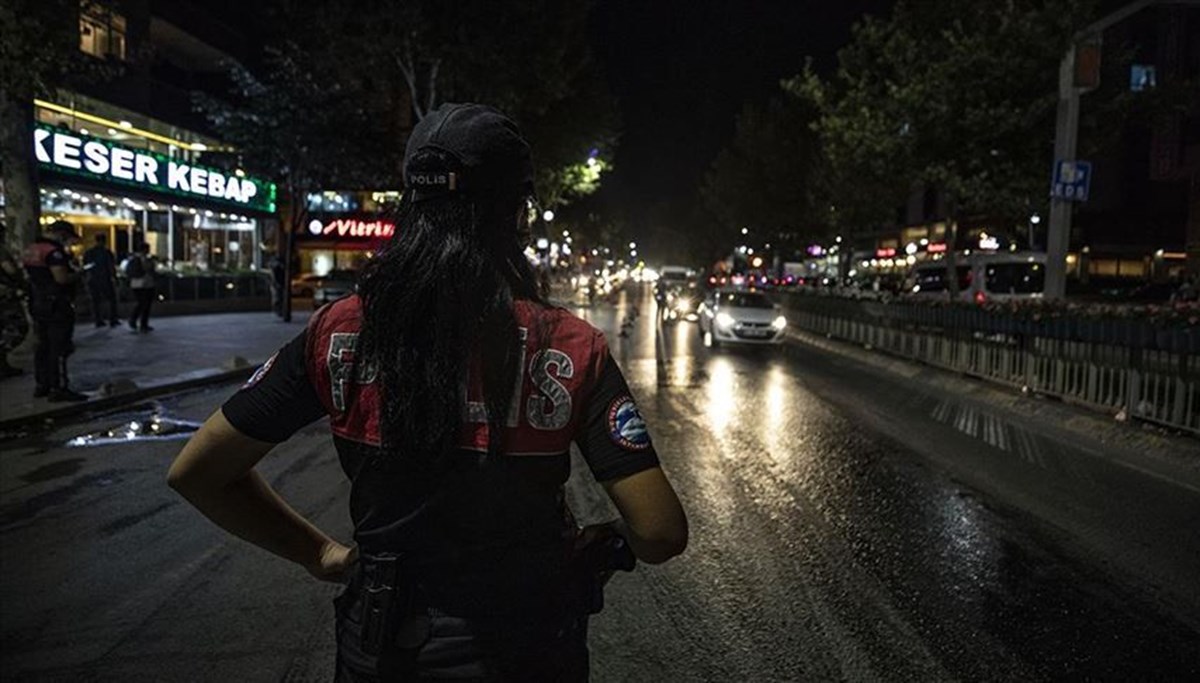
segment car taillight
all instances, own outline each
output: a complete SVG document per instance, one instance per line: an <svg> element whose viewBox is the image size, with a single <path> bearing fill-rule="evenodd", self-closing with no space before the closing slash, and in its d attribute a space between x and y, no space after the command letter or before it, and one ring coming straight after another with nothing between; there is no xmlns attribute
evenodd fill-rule
<svg viewBox="0 0 1200 683"><path fill-rule="evenodd" d="M987 298L985 293L981 291L977 291L974 296L974 300L976 304L981 304L985 303Z"/></svg>

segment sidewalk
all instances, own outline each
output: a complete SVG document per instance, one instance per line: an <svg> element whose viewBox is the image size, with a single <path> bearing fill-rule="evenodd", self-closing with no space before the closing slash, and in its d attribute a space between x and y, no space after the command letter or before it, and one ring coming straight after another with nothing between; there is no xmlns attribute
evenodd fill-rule
<svg viewBox="0 0 1200 683"><path fill-rule="evenodd" d="M247 375L281 346L302 330L310 315L310 311L296 311L292 322L286 324L269 312L229 313L167 317L150 320L155 331L144 334L134 333L127 326L96 328L86 320L77 325L75 336L76 352L68 359L68 371L72 388L94 397L86 403L49 403L45 398L33 399L33 344L27 343L10 356L10 363L25 370L24 375L0 381L0 428L7 428L30 421L63 416L148 395Z"/></svg>

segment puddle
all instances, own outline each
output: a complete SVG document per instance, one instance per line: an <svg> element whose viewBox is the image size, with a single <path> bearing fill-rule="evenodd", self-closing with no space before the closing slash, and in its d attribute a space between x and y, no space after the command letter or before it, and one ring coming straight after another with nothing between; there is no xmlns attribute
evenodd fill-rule
<svg viewBox="0 0 1200 683"><path fill-rule="evenodd" d="M65 442L67 447L93 447L143 441L162 441L185 440L200 427L202 423L188 420L176 419L157 412L140 417L136 417L113 427L74 437Z"/></svg>

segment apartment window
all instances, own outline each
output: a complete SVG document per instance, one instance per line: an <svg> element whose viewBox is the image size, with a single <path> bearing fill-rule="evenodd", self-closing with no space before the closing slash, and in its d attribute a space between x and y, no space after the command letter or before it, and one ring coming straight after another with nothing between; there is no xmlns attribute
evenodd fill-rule
<svg viewBox="0 0 1200 683"><path fill-rule="evenodd" d="M80 15L80 48L84 53L101 58L111 57L122 60L126 60L126 22L124 17L109 11L92 8L85 0Z"/></svg>

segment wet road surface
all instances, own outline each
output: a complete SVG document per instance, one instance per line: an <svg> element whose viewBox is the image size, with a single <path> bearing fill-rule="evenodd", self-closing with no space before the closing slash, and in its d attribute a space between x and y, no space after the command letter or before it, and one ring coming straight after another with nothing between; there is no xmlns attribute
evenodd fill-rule
<svg viewBox="0 0 1200 683"><path fill-rule="evenodd" d="M701 346L694 324L656 328L652 301L644 296L580 312L607 332L614 355L630 380L663 462L689 513L693 541L684 557L614 578L591 632L593 681L982 680L1196 680L1200 673L1200 492L1185 482L1130 466L1075 434L1018 418L970 393L956 393L808 347L711 352ZM143 420L146 413L130 411L4 443L0 465L2 668L12 680L328 680L333 656L331 599L339 587L315 583L303 572L222 534L164 486L165 471L181 442L155 441L66 449L67 439ZM263 474L295 507L336 536L348 539L347 492L332 446L318 423L263 461ZM232 386L175 396L162 405L175 420L201 420L233 390ZM605 518L608 507L584 475L573 479L572 502L585 520Z"/></svg>

